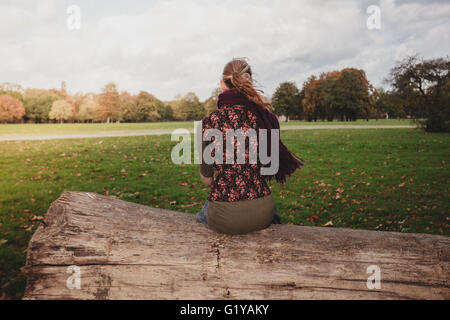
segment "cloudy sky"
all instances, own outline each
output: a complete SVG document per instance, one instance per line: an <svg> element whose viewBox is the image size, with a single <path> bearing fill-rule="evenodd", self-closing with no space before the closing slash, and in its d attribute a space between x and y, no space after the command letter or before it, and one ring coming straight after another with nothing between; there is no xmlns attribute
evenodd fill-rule
<svg viewBox="0 0 450 320"><path fill-rule="evenodd" d="M382 85L382 81L396 61L416 52L427 59L450 55L450 1L365 0L361 1L337 0L306 1L294 0L170 0L158 1L140 0L96 1L78 0L0 0L0 82L18 83L24 87L45 88L60 87L61 81L66 80L69 92L99 92L106 83L112 81L118 84L119 89L135 93L145 90L164 100L169 100L179 93L196 92L202 100L207 98L216 86L225 63L233 57L248 57L260 86L270 96L281 81L294 81L300 86L309 76L346 67L363 68L369 79L376 87ZM371 4L380 7L381 29L368 29L367 20L370 16L366 10ZM74 21L66 9L75 4L80 10L80 29L70 30L66 23Z"/></svg>

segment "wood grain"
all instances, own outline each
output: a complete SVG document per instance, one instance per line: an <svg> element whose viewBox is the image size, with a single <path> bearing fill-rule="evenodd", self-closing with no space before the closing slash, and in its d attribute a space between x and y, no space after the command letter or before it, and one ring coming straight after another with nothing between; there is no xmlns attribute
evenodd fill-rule
<svg viewBox="0 0 450 320"><path fill-rule="evenodd" d="M450 254L448 237L423 234L412 234L333 228L275 225L265 230L246 235L232 236L218 234L197 223L194 215L152 208L93 193L65 191L50 207L43 222L33 236L29 244L26 263L27 285L24 299L450 299L449 276ZM381 271L381 289L368 289L366 284L368 277L367 266L377 265ZM72 264L80 267L81 289L67 289L66 282L70 275L66 271Z"/></svg>

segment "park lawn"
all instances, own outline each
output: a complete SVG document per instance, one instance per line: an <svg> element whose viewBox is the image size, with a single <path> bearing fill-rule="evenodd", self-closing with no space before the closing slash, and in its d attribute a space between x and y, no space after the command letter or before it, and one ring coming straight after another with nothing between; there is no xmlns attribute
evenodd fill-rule
<svg viewBox="0 0 450 320"><path fill-rule="evenodd" d="M31 135L80 134L90 134L106 132L125 132L129 131L134 132L150 131L173 130L179 128L193 129L193 122L177 122L152 122L130 123L73 123L53 124L49 123L33 124L0 124L0 135Z"/></svg>
<svg viewBox="0 0 450 320"><path fill-rule="evenodd" d="M359 119L355 121L310 121L312 122L306 121L298 121L296 120L285 122L284 121L280 122L282 127L285 126L297 126L302 125L300 126L306 125L308 126L311 125L368 125L372 126L377 125L415 125L412 119L369 119L368 121L363 119Z"/></svg>
<svg viewBox="0 0 450 320"><path fill-rule="evenodd" d="M449 182L450 134L427 133L414 129L342 129L337 130L295 130L282 132L283 140L290 149L307 161L305 167L293 175L284 186L271 183L276 204L284 223L301 225L339 227L389 231L428 233L449 236ZM169 135L151 136L33 141L9 141L0 143L0 284L0 297L17 299L22 296L25 285L23 270L27 244L49 206L65 190L78 190L100 193L151 206L192 213L199 211L209 192L198 177L198 165L174 165L171 161L171 148L178 142L172 142Z"/></svg>
<svg viewBox="0 0 450 320"><path fill-rule="evenodd" d="M0 124L0 136L38 135L71 134L90 134L110 132L124 132L129 131L133 132L154 131L173 130L178 128L193 129L193 121L187 121L185 122L155 122L133 123L86 123L42 124ZM319 121L315 122L297 121L282 122L280 126L285 127L300 125L390 125L412 125L412 120L397 120L393 119L385 120L386 119L374 120L372 119L368 121L362 120L344 122L338 121Z"/></svg>

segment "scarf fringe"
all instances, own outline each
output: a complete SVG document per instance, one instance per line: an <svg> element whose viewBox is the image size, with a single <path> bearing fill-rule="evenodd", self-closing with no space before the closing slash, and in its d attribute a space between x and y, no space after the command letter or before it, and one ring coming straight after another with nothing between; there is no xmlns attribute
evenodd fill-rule
<svg viewBox="0 0 450 320"><path fill-rule="evenodd" d="M284 169L282 170L278 170L277 174L269 176L265 176L266 180L271 181L274 177L278 183L283 184L286 182L287 178L294 174L296 170L304 166L306 161L293 153L280 141L280 149L284 149L283 152L285 156L280 158L279 167Z"/></svg>

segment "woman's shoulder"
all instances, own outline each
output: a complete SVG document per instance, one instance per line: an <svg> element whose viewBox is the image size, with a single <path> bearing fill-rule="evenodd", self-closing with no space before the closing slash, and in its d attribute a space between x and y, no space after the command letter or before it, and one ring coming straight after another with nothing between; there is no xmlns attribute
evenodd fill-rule
<svg viewBox="0 0 450 320"><path fill-rule="evenodd" d="M203 117L202 121L208 123L216 123L227 118L225 117L233 110L234 106L225 106L221 108L213 111L208 115L204 117Z"/></svg>
<svg viewBox="0 0 450 320"><path fill-rule="evenodd" d="M216 110L203 117L202 120L201 119L203 125L208 124L213 124L218 122L220 112L218 111L220 110Z"/></svg>
<svg viewBox="0 0 450 320"><path fill-rule="evenodd" d="M244 105L237 105L232 105L224 106L219 109L212 112L207 116L202 119L202 123L204 127L212 127L219 128L225 124L229 123L233 127L239 127L243 125L248 127L248 125L253 126L256 122L256 115Z"/></svg>

